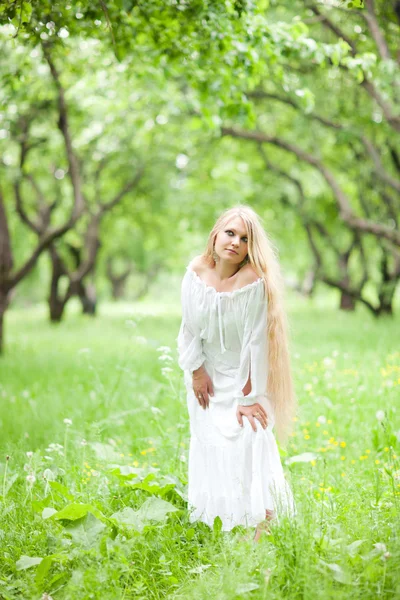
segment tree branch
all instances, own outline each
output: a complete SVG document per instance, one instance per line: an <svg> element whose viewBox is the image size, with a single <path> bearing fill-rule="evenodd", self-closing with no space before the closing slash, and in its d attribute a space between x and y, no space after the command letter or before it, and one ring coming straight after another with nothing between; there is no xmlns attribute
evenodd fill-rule
<svg viewBox="0 0 400 600"><path fill-rule="evenodd" d="M66 102L64 89L60 80L60 76L50 53L47 43L42 43L43 54L49 66L51 74L55 83L58 93L58 101L59 117L58 126L62 134L64 139L69 168L68 172L71 180L75 200L73 217L76 218L82 213L84 206L84 201L80 177L78 161L74 152L69 127L68 111Z"/></svg>
<svg viewBox="0 0 400 600"><path fill-rule="evenodd" d="M378 175L380 179L386 183L396 191L400 193L400 181L395 179L389 174L386 171L383 166L379 153L377 149L371 141L362 134L361 139L363 144L367 152L374 162L376 174Z"/></svg>
<svg viewBox="0 0 400 600"><path fill-rule="evenodd" d="M375 9L374 0L365 0L366 11L361 11L361 13L367 23L372 36L377 46L380 55L383 60L391 59L389 48L383 33L380 27L377 19L375 13Z"/></svg>
<svg viewBox="0 0 400 600"><path fill-rule="evenodd" d="M294 154L301 160L315 167L322 175L332 191L338 207L341 219L352 229L368 232L378 237L383 237L400 246L400 232L392 229L388 226L365 219L359 218L353 212L349 199L340 187L338 182L332 172L315 156L306 152L302 149L286 141L274 136L270 136L258 131L241 130L237 128L222 127L220 134L254 141L258 143L268 143L274 145Z"/></svg>

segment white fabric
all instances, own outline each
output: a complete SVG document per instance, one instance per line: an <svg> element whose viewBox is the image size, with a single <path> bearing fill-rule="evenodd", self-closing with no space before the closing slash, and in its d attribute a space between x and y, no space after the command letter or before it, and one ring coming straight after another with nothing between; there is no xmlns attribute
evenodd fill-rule
<svg viewBox="0 0 400 600"><path fill-rule="evenodd" d="M267 377L267 304L263 278L232 292L218 292L202 280L189 265L182 281L182 321L178 336L178 364L184 372L191 434L189 455L188 500L191 521L200 520L212 526L216 515L221 518L224 530L228 531L237 525L253 526L265 519L265 509L273 510L278 517L282 511L294 515L295 509L292 493L285 479L273 431L274 419L273 409L266 393ZM194 394L192 384L192 372L203 364L213 383L214 396L210 396L209 408L203 410ZM257 402L262 403L268 414L268 427L264 430L256 419L257 432L253 431L247 417L243 417L243 428L237 422L236 409L238 404L249 405ZM242 391L251 373L251 393L245 397Z"/></svg>

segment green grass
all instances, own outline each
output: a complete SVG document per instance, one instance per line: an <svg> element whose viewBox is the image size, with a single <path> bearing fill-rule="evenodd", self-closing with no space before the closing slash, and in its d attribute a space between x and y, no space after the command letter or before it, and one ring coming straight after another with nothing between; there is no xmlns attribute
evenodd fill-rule
<svg viewBox="0 0 400 600"><path fill-rule="evenodd" d="M374 320L362 309L354 315L338 313L331 302L314 301L312 306L294 296L290 301L293 366L300 406L296 429L281 457L296 500L299 515L291 522L282 520L257 546L243 539L247 532L242 527L224 534L216 521L213 531L201 523L189 524L186 506L188 423L182 375L176 363L175 340L179 325L179 306L173 298L160 305L102 305L98 319L82 318L72 309L63 325L49 326L43 307L8 312L6 353L0 360L0 396L2 403L0 419L0 598L37 599L47 592L55 599L131 599L136 598L213 599L252 598L359 599L392 598L400 596L400 465L400 405L400 320ZM306 452L316 453L313 462L285 462ZM37 557L40 564L28 567L22 556ZM385 411L384 421L377 420L376 411ZM169 345L171 353L157 349ZM158 360L164 353L173 359Z"/></svg>

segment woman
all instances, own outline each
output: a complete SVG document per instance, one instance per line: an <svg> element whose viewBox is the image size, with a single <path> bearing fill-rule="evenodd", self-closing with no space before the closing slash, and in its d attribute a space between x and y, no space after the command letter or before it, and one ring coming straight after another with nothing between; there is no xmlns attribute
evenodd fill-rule
<svg viewBox="0 0 400 600"><path fill-rule="evenodd" d="M188 501L191 521L200 520L212 526L216 516L221 517L223 530L228 531L237 525L257 526L254 540L258 539L268 520L282 511L294 515L295 509L290 488L285 479L273 431L274 424L280 440L284 441L293 416L295 402L289 360L286 319L282 301L282 280L276 255L256 213L249 207L242 205L225 211L218 219L210 233L205 253L195 258L188 266L182 282L182 321L177 340L180 366L184 371L191 434L189 457Z"/></svg>

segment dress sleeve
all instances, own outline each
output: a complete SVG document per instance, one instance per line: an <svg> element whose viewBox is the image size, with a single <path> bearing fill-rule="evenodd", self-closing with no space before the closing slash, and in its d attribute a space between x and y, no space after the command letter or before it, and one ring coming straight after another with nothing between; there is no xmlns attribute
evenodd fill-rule
<svg viewBox="0 0 400 600"><path fill-rule="evenodd" d="M182 370L187 370L191 373L202 365L205 360L199 328L196 324L193 311L194 305L194 299L191 293L191 282L188 271L182 279L181 296L182 320L177 340L178 352L178 364Z"/></svg>
<svg viewBox="0 0 400 600"><path fill-rule="evenodd" d="M244 316L244 329L240 359L240 365L236 382L237 393L236 397L238 404L247 406L258 402L263 405L267 413L269 426L274 426L274 414L272 406L267 394L268 354L267 317L268 309L265 291L264 281L260 280L249 295ZM244 396L242 391L248 380L250 374L251 391L248 395Z"/></svg>

